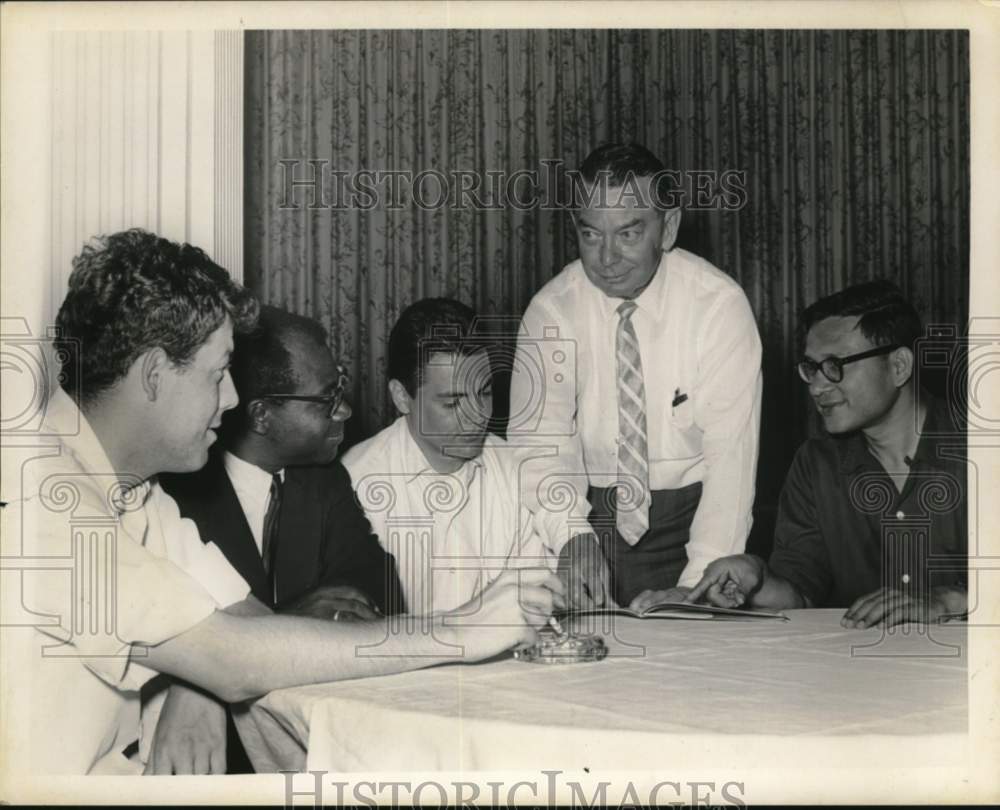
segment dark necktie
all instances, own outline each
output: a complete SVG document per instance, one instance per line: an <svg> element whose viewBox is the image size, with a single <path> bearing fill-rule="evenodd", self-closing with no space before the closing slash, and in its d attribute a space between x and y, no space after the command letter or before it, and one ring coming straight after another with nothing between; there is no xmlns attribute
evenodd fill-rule
<svg viewBox="0 0 1000 810"><path fill-rule="evenodd" d="M282 494L282 482L279 474L274 474L272 478L268 506L265 514L262 541L262 561L265 572L274 589L274 570L277 550Z"/></svg>

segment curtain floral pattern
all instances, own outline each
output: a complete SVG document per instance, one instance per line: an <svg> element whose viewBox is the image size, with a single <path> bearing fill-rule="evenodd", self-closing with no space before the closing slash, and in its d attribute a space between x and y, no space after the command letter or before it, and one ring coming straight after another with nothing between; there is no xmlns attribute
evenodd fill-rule
<svg viewBox="0 0 1000 810"><path fill-rule="evenodd" d="M296 187L289 204L289 179L380 169L426 174L422 198L434 202L442 190L430 172L486 178L489 172L546 171L545 161L560 160L573 169L593 147L608 140L635 140L646 144L670 169L744 172L745 201L738 210L685 211L680 244L710 260L743 284L758 320L764 347L765 392L760 480L760 498L773 501L792 453L809 429L809 405L792 367L799 351L795 327L802 306L847 284L885 276L901 284L930 323L965 324L968 308L969 161L968 34L962 31L369 30L248 32L246 47L246 278L262 299L321 320L353 375L354 435L370 435L393 418L384 378L387 332L404 306L431 294L457 297L488 315L517 319L535 291L577 254L569 214L540 205L480 207L451 201L422 207L405 195L401 206L364 196L354 207L322 198L312 208L309 188ZM324 182L321 191L332 197L336 183Z"/></svg>

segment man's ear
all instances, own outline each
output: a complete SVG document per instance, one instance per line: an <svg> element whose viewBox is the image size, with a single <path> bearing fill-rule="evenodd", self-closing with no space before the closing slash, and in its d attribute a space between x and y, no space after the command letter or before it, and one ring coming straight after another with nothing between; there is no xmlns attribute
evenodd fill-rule
<svg viewBox="0 0 1000 810"><path fill-rule="evenodd" d="M155 347L145 352L135 361L140 382L145 396L149 402L154 402L163 394L164 386L166 381L164 375L173 365L163 348Z"/></svg>
<svg viewBox="0 0 1000 810"><path fill-rule="evenodd" d="M681 218L681 207L666 209L663 215L663 232L661 242L661 247L664 252L671 250L675 244L679 229Z"/></svg>
<svg viewBox="0 0 1000 810"><path fill-rule="evenodd" d="M408 415L411 411L413 401L405 387L399 380L391 379L389 382L389 392L394 405L399 412L404 415Z"/></svg>
<svg viewBox="0 0 1000 810"><path fill-rule="evenodd" d="M900 347L892 352L889 356L890 365L893 375L894 383L897 387L901 387L907 383L912 377L914 369L914 355L911 349L907 347Z"/></svg>
<svg viewBox="0 0 1000 810"><path fill-rule="evenodd" d="M263 400L255 399L248 403L246 410L247 429L254 433L261 435L266 435L270 427L270 411Z"/></svg>

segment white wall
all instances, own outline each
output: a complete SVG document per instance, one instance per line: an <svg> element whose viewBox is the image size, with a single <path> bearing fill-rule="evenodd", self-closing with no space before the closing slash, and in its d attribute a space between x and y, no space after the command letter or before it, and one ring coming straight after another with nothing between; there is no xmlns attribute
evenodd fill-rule
<svg viewBox="0 0 1000 810"><path fill-rule="evenodd" d="M238 278L242 278L242 173L243 33L173 31L169 32L57 32L53 34L52 75L52 218L51 269L55 305L61 299L71 260L89 236L136 226L201 247Z"/></svg>
<svg viewBox="0 0 1000 810"><path fill-rule="evenodd" d="M243 31L33 31L22 26L15 36L3 37L4 102L2 106L3 230L0 251L2 335L0 339L0 430L4 452L4 496L9 498L20 449L46 444L36 433L46 387L52 384L55 365L37 340L47 337L65 292L72 259L91 236L139 226L169 238L199 245L238 280L243 280Z"/></svg>

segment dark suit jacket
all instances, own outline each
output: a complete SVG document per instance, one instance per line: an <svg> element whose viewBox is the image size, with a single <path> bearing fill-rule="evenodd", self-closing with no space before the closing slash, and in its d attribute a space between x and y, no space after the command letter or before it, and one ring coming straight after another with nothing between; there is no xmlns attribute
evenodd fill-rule
<svg viewBox="0 0 1000 810"><path fill-rule="evenodd" d="M286 468L283 488L275 576L278 607L320 585L353 585L368 594L386 614L400 612L404 606L394 558L382 549L354 495L349 476L338 460L327 466ZM204 542L214 541L261 602L273 608L277 605L270 591L259 552L234 489L224 468L222 452L214 449L206 466L196 473L160 475L161 486L177 501L181 515L195 521Z"/></svg>
<svg viewBox="0 0 1000 810"><path fill-rule="evenodd" d="M277 606L262 565L261 557L231 481L225 471L221 449L215 447L206 465L199 472L187 474L163 474L159 478L162 487L177 501L181 515L194 521L204 542L215 542L235 569L245 578L254 596L272 609L320 585L354 585L369 595L386 615L403 611L404 602L393 556L384 552L355 498L348 473L338 461L323 467L286 468L284 481L275 574ZM254 773L231 716L227 710L227 774Z"/></svg>

